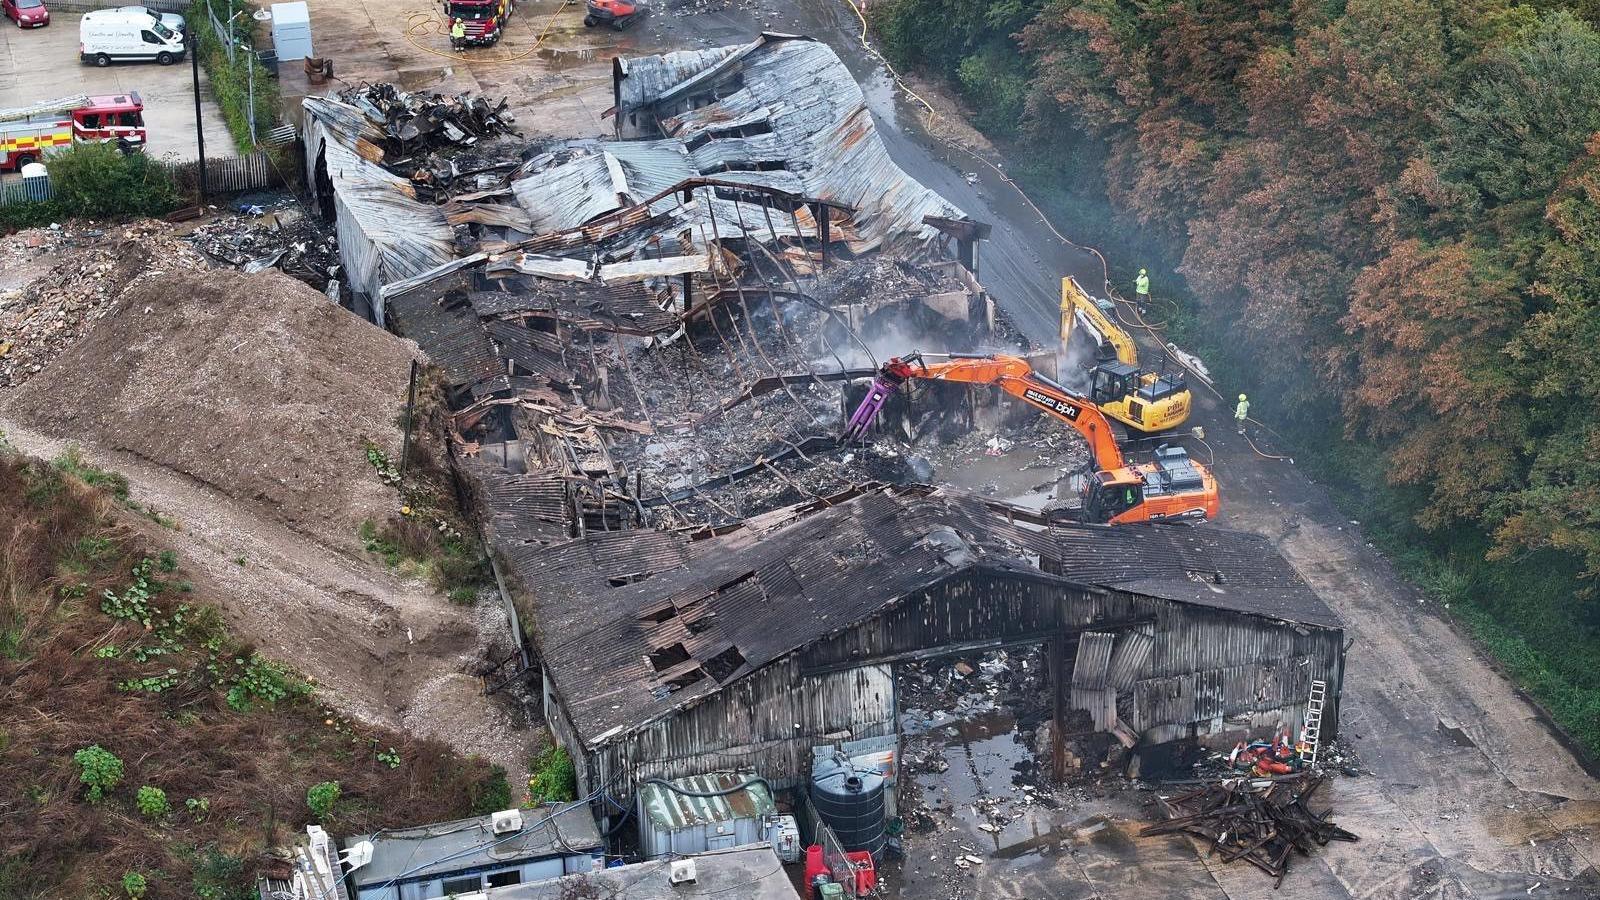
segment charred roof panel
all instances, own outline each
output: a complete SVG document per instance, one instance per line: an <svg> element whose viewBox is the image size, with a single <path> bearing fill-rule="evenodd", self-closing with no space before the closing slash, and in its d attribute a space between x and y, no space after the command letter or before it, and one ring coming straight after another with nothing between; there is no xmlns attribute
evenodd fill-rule
<svg viewBox="0 0 1600 900"><path fill-rule="evenodd" d="M863 621L959 572L977 569L1068 584L1119 588L1164 599L1331 627L1338 621L1283 560L1257 537L1224 531L1166 526L1077 526L1043 529L1019 525L978 498L915 487L875 490L802 514L770 516L724 535L690 543L683 535L641 530L607 534L539 551L512 552L548 668L580 733L591 745L620 730L644 724L718 687L694 648L736 648L740 662L754 669ZM1193 580L1195 571L1222 572L1227 589L1218 593ZM1040 571L1029 558L1052 559L1053 576ZM1128 560L1128 565L1106 565L1105 558Z"/></svg>

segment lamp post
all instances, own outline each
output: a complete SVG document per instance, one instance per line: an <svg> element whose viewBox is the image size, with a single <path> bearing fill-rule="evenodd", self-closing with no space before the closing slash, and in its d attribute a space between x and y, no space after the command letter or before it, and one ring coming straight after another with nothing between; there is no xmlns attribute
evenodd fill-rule
<svg viewBox="0 0 1600 900"><path fill-rule="evenodd" d="M198 167L198 185L199 203L203 207L206 201L207 178L206 173L206 162L201 112L201 101L198 58L199 54L199 42L193 31L195 24L190 22L185 38L191 60L195 113L195 126L199 156Z"/></svg>

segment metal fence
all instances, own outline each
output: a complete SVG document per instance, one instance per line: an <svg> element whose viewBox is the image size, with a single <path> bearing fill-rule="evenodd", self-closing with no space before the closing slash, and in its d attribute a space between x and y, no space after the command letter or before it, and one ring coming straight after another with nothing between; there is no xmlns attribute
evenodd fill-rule
<svg viewBox="0 0 1600 900"><path fill-rule="evenodd" d="M245 64L247 86L245 111L252 148L258 145L255 100L255 79L258 66L254 48L236 37L230 25L237 15L250 15L250 8L241 4L237 11L233 0L223 0L224 10L229 18L225 20L219 18L212 0L206 0L207 17L214 36L224 49L230 68L236 64L236 54L248 54Z"/></svg>
<svg viewBox="0 0 1600 900"><path fill-rule="evenodd" d="M12 203L38 202L49 200L53 195L53 189L48 176L38 176L0 185L0 205Z"/></svg>
<svg viewBox="0 0 1600 900"><path fill-rule="evenodd" d="M260 150L239 157L206 158L206 191L213 193L234 193L286 185L286 178L278 171L267 151ZM198 160L161 164L171 172L181 189L198 188L199 168Z"/></svg>
<svg viewBox="0 0 1600 900"><path fill-rule="evenodd" d="M208 193L225 194L285 186L289 179L274 164L269 154L264 150L237 157L207 158L206 163L206 189ZM0 184L0 204L46 201L52 198L54 193L50 178L46 175ZM173 177L181 192L191 195L199 186L199 161L168 162L158 161Z"/></svg>
<svg viewBox="0 0 1600 900"><path fill-rule="evenodd" d="M52 12L63 13L81 13L104 9L117 8L128 4L123 0L51 0L48 7ZM142 0L141 4L159 12L183 14L187 11L187 4L178 0Z"/></svg>
<svg viewBox="0 0 1600 900"><path fill-rule="evenodd" d="M807 846L820 845L823 849L823 860L833 880L843 886L844 897L857 898L855 868L846 855L846 851L834 832L820 817L809 797L805 797L803 804L804 814L802 819Z"/></svg>

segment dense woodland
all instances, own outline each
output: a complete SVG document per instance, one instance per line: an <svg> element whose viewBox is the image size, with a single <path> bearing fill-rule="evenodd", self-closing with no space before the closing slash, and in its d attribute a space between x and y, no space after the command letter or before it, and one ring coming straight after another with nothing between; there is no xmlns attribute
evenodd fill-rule
<svg viewBox="0 0 1600 900"><path fill-rule="evenodd" d="M1408 573L1429 588L1592 753L1600 748L1600 233L1600 3L1490 0L888 0L876 7L874 25L894 62L953 80L982 129L1027 165L1023 181L1075 238L1109 249L1122 281L1133 266L1146 265L1175 306L1169 328L1205 354L1227 389L1248 389L1261 417L1285 434Z"/></svg>

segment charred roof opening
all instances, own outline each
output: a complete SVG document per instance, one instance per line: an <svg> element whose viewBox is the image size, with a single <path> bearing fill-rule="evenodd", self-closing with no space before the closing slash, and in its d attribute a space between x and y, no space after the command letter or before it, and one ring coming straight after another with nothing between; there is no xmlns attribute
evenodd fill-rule
<svg viewBox="0 0 1600 900"><path fill-rule="evenodd" d="M690 660L692 656L681 642L651 651L647 655L650 663L657 673L664 672Z"/></svg>

